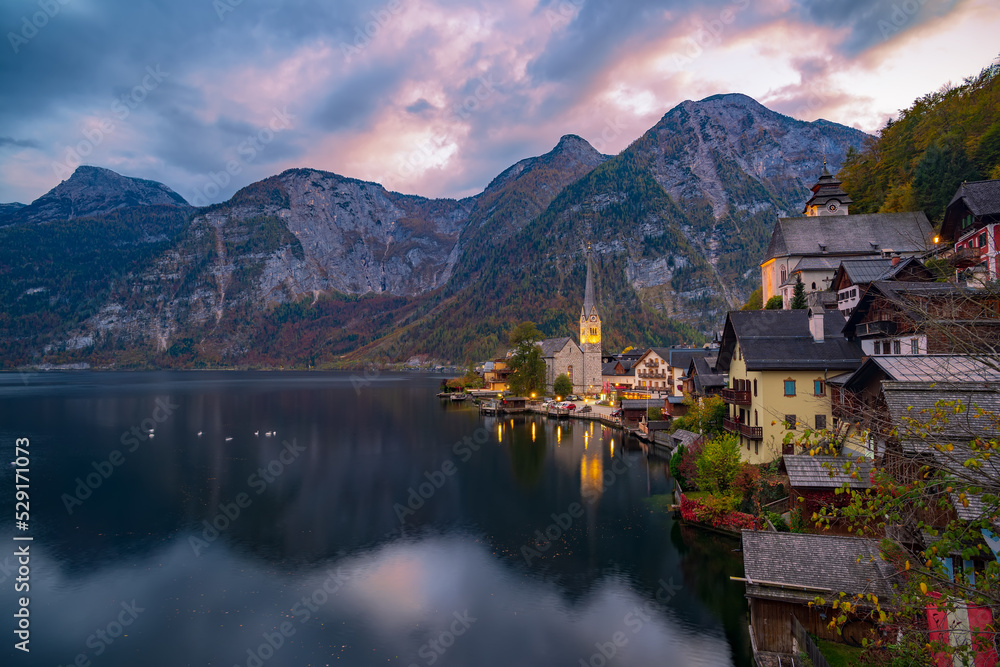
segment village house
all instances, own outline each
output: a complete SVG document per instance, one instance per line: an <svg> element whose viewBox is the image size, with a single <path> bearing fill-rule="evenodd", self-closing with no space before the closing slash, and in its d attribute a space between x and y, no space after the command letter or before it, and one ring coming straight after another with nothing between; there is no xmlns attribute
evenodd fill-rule
<svg viewBox="0 0 1000 667"><path fill-rule="evenodd" d="M762 293L764 302L774 295L782 295L784 308L788 309L796 280L801 279L807 293L829 290L838 265L845 259L922 256L934 247L932 226L923 212L848 215L850 198L841 188L841 183L824 168L824 172L812 189L813 194L804 211L805 217L779 218L774 227L765 259L761 264Z"/></svg>
<svg viewBox="0 0 1000 667"><path fill-rule="evenodd" d="M726 385L726 375L716 372L715 367L718 357L717 349L711 356L699 357L692 357L686 374L683 378L683 392L697 399L721 394Z"/></svg>
<svg viewBox="0 0 1000 667"><path fill-rule="evenodd" d="M874 281L862 295L844 326L844 336L858 342L866 355L941 354L976 352L996 347L1000 342L1000 294L946 283L934 282L929 283Z"/></svg>
<svg viewBox="0 0 1000 667"><path fill-rule="evenodd" d="M496 359L485 364L483 375L484 383L484 388L488 390L502 392L507 390L507 384L508 378L512 370L508 365L507 359Z"/></svg>
<svg viewBox="0 0 1000 667"><path fill-rule="evenodd" d="M632 367L633 361L625 358L613 358L613 360L602 362L602 394L613 394L620 391L626 391L631 390L634 385L635 379L635 375Z"/></svg>
<svg viewBox="0 0 1000 667"><path fill-rule="evenodd" d="M825 315L822 309L809 310L733 311L727 317L716 369L729 375L729 387L722 390L722 397L728 405L728 417L723 421L726 431L739 435L743 460L753 463L767 463L793 450L784 444L785 435L805 428L826 429L832 420L832 408L826 381L831 376L858 369L862 359L861 348L842 337L840 315Z"/></svg>
<svg viewBox="0 0 1000 667"><path fill-rule="evenodd" d="M881 281L933 282L935 278L934 274L922 264L920 260L914 257L902 258L897 256L890 258L879 258L848 260L842 260L832 279L831 290L837 294L837 308L848 318L867 288L872 282Z"/></svg>
<svg viewBox="0 0 1000 667"><path fill-rule="evenodd" d="M804 651L808 633L827 641L860 645L863 639L872 639L877 629L867 617L871 609L863 600L847 612L848 620L839 630L829 626L830 619L845 612L831 607L841 591L849 595L876 594L884 606L891 604L894 595L891 583L896 569L882 558L878 540L842 536L743 530L742 536L746 596L749 600L751 641L758 658L766 655L795 656ZM817 597L825 599L826 605L813 604ZM782 664L794 664L786 657Z"/></svg>
<svg viewBox="0 0 1000 667"><path fill-rule="evenodd" d="M975 278L977 282L1000 280L1000 180L989 180L962 184L947 207L945 213L941 231L942 240L953 245L952 256L958 268L964 271L967 277Z"/></svg>
<svg viewBox="0 0 1000 667"><path fill-rule="evenodd" d="M790 505L799 508L807 518L825 506L846 504L850 498L845 494L840 494L836 490L844 487L861 491L871 487L872 460L846 454L841 456L801 453L792 455L784 454L782 462L788 475L790 489L789 493Z"/></svg>

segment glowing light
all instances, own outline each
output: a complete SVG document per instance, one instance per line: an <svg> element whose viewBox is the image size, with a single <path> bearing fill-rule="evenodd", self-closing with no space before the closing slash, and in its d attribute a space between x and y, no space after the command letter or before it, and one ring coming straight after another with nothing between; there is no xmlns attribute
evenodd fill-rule
<svg viewBox="0 0 1000 667"><path fill-rule="evenodd" d="M940 237L938 236L934 236L933 241L935 244L939 243L940 239Z"/></svg>
<svg viewBox="0 0 1000 667"><path fill-rule="evenodd" d="M592 498L600 496L603 491L603 462L600 456L590 459L585 456L581 458L580 470L581 482L581 491L583 496Z"/></svg>
<svg viewBox="0 0 1000 667"><path fill-rule="evenodd" d="M532 422L531 429L532 442L534 442L536 438L536 426L535 422Z"/></svg>
<svg viewBox="0 0 1000 667"><path fill-rule="evenodd" d="M614 453L614 441L613 438L610 442L610 454L613 459Z"/></svg>
<svg viewBox="0 0 1000 667"><path fill-rule="evenodd" d="M498 443L502 443L502 425L498 425Z"/></svg>
<svg viewBox="0 0 1000 667"><path fill-rule="evenodd" d="M561 443L561 426L557 426L557 443Z"/></svg>

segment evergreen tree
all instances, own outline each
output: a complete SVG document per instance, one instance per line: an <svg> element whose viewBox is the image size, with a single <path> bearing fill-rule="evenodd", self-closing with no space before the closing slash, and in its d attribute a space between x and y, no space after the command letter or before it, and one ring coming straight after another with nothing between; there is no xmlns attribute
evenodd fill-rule
<svg viewBox="0 0 1000 667"><path fill-rule="evenodd" d="M805 287L800 278L797 278L793 293L793 297L790 305L791 309L803 309L807 308L807 302L805 294Z"/></svg>

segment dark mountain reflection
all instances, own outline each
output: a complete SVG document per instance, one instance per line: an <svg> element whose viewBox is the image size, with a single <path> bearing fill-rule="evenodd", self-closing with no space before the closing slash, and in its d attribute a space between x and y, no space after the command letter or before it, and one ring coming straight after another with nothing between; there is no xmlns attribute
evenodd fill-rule
<svg viewBox="0 0 1000 667"><path fill-rule="evenodd" d="M743 589L728 579L743 572L734 541L681 528L647 497L672 489L663 464L624 447L618 432L587 422L552 422L536 416L484 420L472 406L455 406L434 398L439 379L423 376L384 376L360 383L348 374L201 373L0 375L0 452L11 461L15 436L32 438L32 649L29 664L71 664L81 652L96 665L326 665L577 665L613 648L615 665L750 665ZM141 611L126 629L112 624L132 601ZM11 489L13 469L4 463L0 483ZM12 586L4 584L4 609L14 609ZM0 530L8 542L14 527L5 515ZM94 632L122 631L108 644ZM608 644L619 631L627 641L618 647ZM9 641L0 654L14 656Z"/></svg>

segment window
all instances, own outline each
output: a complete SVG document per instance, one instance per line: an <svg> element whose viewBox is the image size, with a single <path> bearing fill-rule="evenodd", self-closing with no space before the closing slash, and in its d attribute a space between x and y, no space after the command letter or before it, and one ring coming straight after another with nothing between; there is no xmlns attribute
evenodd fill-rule
<svg viewBox="0 0 1000 667"><path fill-rule="evenodd" d="M890 354L890 341L886 340L887 341L883 341L882 345L883 349L883 354Z"/></svg>
<svg viewBox="0 0 1000 667"><path fill-rule="evenodd" d="M791 430L795 429L796 421L796 414L785 415L784 422L785 428Z"/></svg>
<svg viewBox="0 0 1000 667"><path fill-rule="evenodd" d="M821 430L826 428L826 415L815 415L815 426L816 430Z"/></svg>
<svg viewBox="0 0 1000 667"><path fill-rule="evenodd" d="M796 384L795 380L791 379L786 379L784 382L784 396L796 396Z"/></svg>
<svg viewBox="0 0 1000 667"><path fill-rule="evenodd" d="M786 272L786 267L782 265L780 272L780 280L782 284L785 283L787 275Z"/></svg>
<svg viewBox="0 0 1000 667"><path fill-rule="evenodd" d="M754 413L754 426L759 426L758 416L758 412L755 408Z"/></svg>
<svg viewBox="0 0 1000 667"><path fill-rule="evenodd" d="M985 248L987 245L987 235L984 231L978 238L978 248Z"/></svg>
<svg viewBox="0 0 1000 667"><path fill-rule="evenodd" d="M567 373L566 373L571 381L573 380L573 367L574 366L570 365L567 368Z"/></svg>
<svg viewBox="0 0 1000 667"><path fill-rule="evenodd" d="M754 440L754 454L757 455L759 454L759 441Z"/></svg>
<svg viewBox="0 0 1000 667"><path fill-rule="evenodd" d="M811 288L812 290L816 290L816 283L814 282L811 283Z"/></svg>
<svg viewBox="0 0 1000 667"><path fill-rule="evenodd" d="M758 393L757 384L757 379L753 379L753 393L754 397L756 397Z"/></svg>
<svg viewBox="0 0 1000 667"><path fill-rule="evenodd" d="M919 343L918 339L914 338L910 340L910 354L916 355L919 354Z"/></svg>
<svg viewBox="0 0 1000 667"><path fill-rule="evenodd" d="M814 380L814 395L819 396L825 395L825 390L824 381L820 379L816 379L818 380Z"/></svg>
<svg viewBox="0 0 1000 667"><path fill-rule="evenodd" d="M893 346L893 354L897 355L901 354L901 341L897 340L894 340L892 344Z"/></svg>

